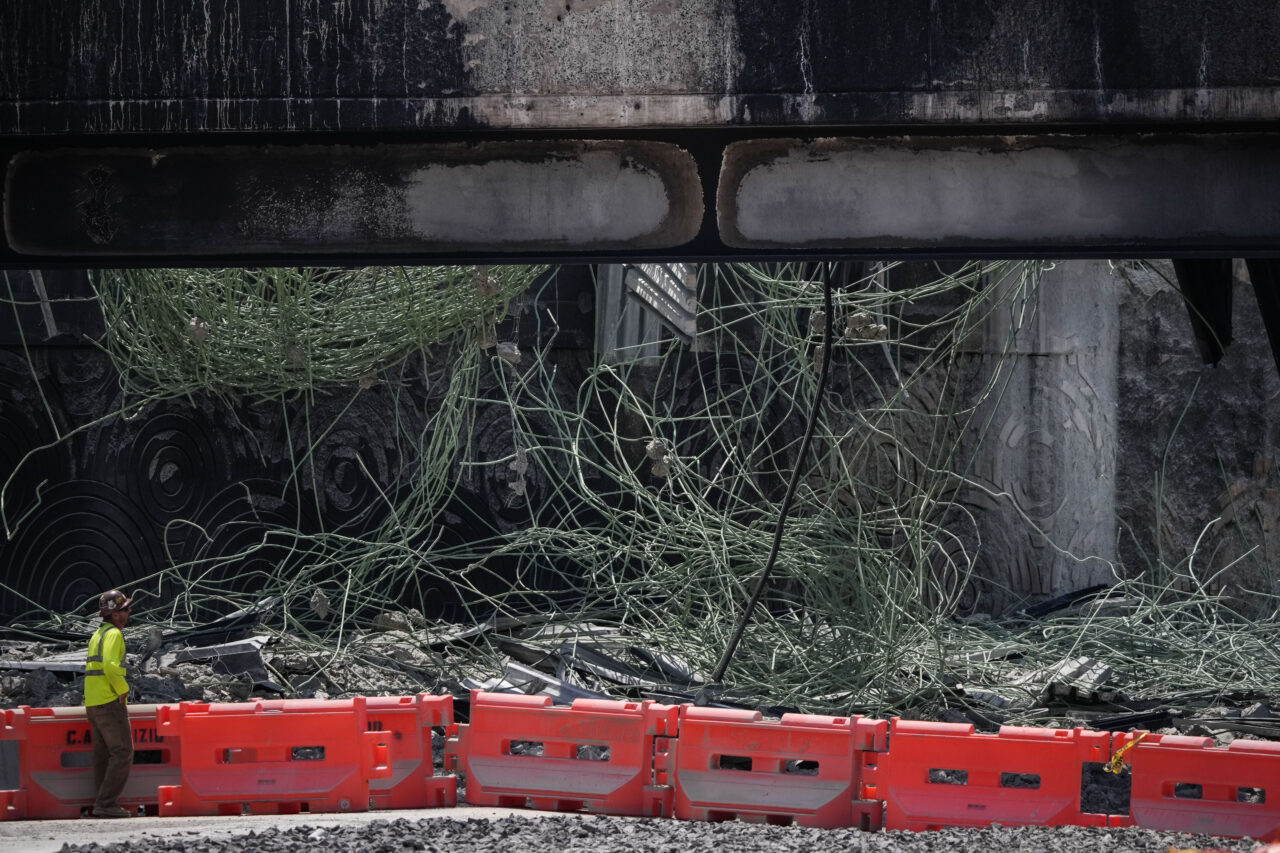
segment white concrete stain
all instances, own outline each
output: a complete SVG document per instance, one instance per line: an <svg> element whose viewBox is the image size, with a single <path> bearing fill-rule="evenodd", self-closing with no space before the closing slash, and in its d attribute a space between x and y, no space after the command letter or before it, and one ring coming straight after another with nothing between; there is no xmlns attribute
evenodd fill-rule
<svg viewBox="0 0 1280 853"><path fill-rule="evenodd" d="M491 4L495 0L442 0L444 6L449 15L456 20L464 20L476 9ZM429 0L419 0L418 9L428 8Z"/></svg>
<svg viewBox="0 0 1280 853"><path fill-rule="evenodd" d="M1210 51L1208 41L1208 14L1206 13L1203 20L1200 61L1197 74L1199 87L1203 89L1208 87L1208 68L1210 55Z"/></svg>
<svg viewBox="0 0 1280 853"><path fill-rule="evenodd" d="M1088 149L1065 144L1001 151L999 147L913 148L887 142L877 146L822 146L812 150L798 144L788 153L747 169L737 184L720 188L736 200L736 218L722 222L722 234L733 245L840 246L867 242L888 248L974 241L1046 243L1204 238L1213 235L1264 238L1280 233L1280 208L1255 187L1280 183L1280 159L1260 157L1224 157L1216 150L1176 144ZM1181 176L1172 189L1170 175Z"/></svg>
<svg viewBox="0 0 1280 853"><path fill-rule="evenodd" d="M588 152L575 160L524 162L512 160L463 165L432 165L411 173L405 196L410 226L417 237L428 242L515 244L529 243L575 245L627 242L655 233L672 210L662 179L654 173L640 168L619 168L617 155L611 152Z"/></svg>
<svg viewBox="0 0 1280 853"><path fill-rule="evenodd" d="M681 92L723 92L725 68L735 64L736 40L731 12L718 0L690 0L674 5L668 0L543 0L539 2L473 4L464 9L467 31L485 34L488 38L464 44L464 58L470 70L469 83L478 92L516 97L556 94L660 95ZM611 117L616 120L623 112L615 109Z"/></svg>
<svg viewBox="0 0 1280 853"><path fill-rule="evenodd" d="M1105 78L1103 70L1101 26L1096 6L1093 15L1093 59L1095 88L1100 91L1105 89Z"/></svg>
<svg viewBox="0 0 1280 853"><path fill-rule="evenodd" d="M813 122L820 116L816 104L810 43L810 31L813 26L811 0L802 0L801 20L799 26L799 64L803 82L803 91L798 101L800 117L806 122Z"/></svg>

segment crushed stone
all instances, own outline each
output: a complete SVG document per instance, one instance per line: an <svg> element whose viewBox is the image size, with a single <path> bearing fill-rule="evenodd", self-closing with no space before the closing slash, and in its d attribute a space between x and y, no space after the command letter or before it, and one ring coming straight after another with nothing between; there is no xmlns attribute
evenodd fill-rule
<svg viewBox="0 0 1280 853"><path fill-rule="evenodd" d="M769 853L831 851L842 853L955 853L959 851L1001 851L1005 853L1046 853L1105 850L1109 853L1167 853L1171 849L1212 848L1231 851L1253 851L1253 841L1123 828L1119 829L1022 827L956 828L918 833L897 831L869 833L851 829L822 829L729 822L709 823L666 819L506 817L497 819L378 820L358 826L319 828L303 825L224 838L143 838L119 844L64 845L62 853L297 853L319 849L332 853L405 853L419 850L434 853L488 853L495 850L555 850L559 853L608 853L612 851L670 851L674 853L709 853L765 851Z"/></svg>

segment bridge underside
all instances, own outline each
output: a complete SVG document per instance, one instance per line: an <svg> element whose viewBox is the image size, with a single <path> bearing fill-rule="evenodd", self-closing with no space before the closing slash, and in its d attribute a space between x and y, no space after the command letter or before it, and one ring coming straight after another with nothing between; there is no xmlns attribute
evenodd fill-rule
<svg viewBox="0 0 1280 853"><path fill-rule="evenodd" d="M1267 0L1127 0L1090 3L844 0L767 4L752 0L348 0L175 0L139 11L72 0L18 0L0 5L0 164L5 180L0 266L290 263L306 259L335 263L867 256L1242 256L1280 253L1280 132L1280 8Z"/></svg>
<svg viewBox="0 0 1280 853"><path fill-rule="evenodd" d="M64 456L24 467L34 514L0 557L33 585L47 584L68 602L170 563L166 532L195 519L216 538L183 540L194 560L258 559L239 536L303 519L303 503L334 499L313 529L346 529L348 506L374 505L397 488L402 462L394 385L354 384L361 405L333 417L331 469L291 467L291 401L248 442L237 411L219 421L195 405L113 420L119 386L92 334L66 321L89 291L58 288L85 269L141 267L939 258L1175 258L1175 265L1068 262L1049 268L1015 353L1003 317L955 340L965 364L1014 366L987 430L973 430L973 499L956 499L981 525L982 554L1012 595L1058 592L1110 578L1091 574L1122 559L1139 572L1148 554L1213 554L1274 582L1265 556L1276 551L1275 374L1253 354L1280 343L1280 8L1273 0L792 0L168 0L142 6L65 0L0 2L0 268L34 271L5 278L13 322L0 389L0 456L17 462L45 449L52 424L102 423L100 430L69 430ZM523 441L494 384L490 419L475 427L491 479L476 479L452 506L486 530L507 531L539 494ZM918 481L911 422L945 397L927 382L901 411L904 434L883 445L891 487ZM576 346L591 360L591 322L618 330L587 275L544 301L587 325ZM581 391L571 358L556 359L567 400ZM436 385L421 381L406 401L430 412ZM1262 321L1231 302L1249 279ZM679 393L702 401L709 381L694 371ZM1223 364L1191 405L1203 360ZM203 321L183 315L178 331L200 337ZM293 343L254 362L298 356ZM1189 311L1198 348L1188 345L1182 311ZM333 474L304 501L289 496ZM524 325L531 346L551 346ZM1179 279L1176 295L1154 277Z"/></svg>

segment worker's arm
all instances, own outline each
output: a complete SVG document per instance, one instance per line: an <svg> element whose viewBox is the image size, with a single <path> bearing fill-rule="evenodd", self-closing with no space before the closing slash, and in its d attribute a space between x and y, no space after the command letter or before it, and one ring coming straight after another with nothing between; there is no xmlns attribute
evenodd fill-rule
<svg viewBox="0 0 1280 853"><path fill-rule="evenodd" d="M129 686L126 679L125 654L125 643L122 633L116 629L107 631L103 639L102 655L103 659L103 670L108 683L115 694L123 696L129 692Z"/></svg>

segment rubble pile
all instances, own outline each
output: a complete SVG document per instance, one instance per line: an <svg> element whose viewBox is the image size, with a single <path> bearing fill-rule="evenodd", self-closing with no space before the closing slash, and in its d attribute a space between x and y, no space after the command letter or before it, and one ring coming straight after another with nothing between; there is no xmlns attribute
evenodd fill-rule
<svg viewBox="0 0 1280 853"><path fill-rule="evenodd" d="M595 619L556 621L551 617L495 618L476 624L431 623L414 610L382 612L364 627L345 631L339 644L284 631L276 620L278 601L268 599L204 625L168 630L144 623L126 628L132 703L233 702L256 698L323 699L424 693L454 696L460 719L464 719L471 690L549 695L560 705L578 698L647 699L669 704L692 703L755 709L772 718L787 712L824 713L832 699L818 696L810 706L777 705L768 695L709 683L707 676L677 654L647 647L602 613ZM1137 729L1214 738L1222 746L1236 739L1280 739L1280 700L1257 691L1215 686L1155 696L1124 673L1093 656L1079 655L1046 664L1029 660L1020 645L986 647L958 656L964 664L982 663L984 673L1000 673L1000 684L979 684L953 676L894 705L891 712L851 702L836 712L972 723L982 732L1007 724L1123 731ZM12 629L0 643L0 706L74 706L82 703L85 642L94 626L87 619L83 625L63 624L58 631L28 631L25 638Z"/></svg>
<svg viewBox="0 0 1280 853"><path fill-rule="evenodd" d="M454 853L511 849L558 850L568 853L606 853L610 851L675 851L717 853L724 851L783 853L787 851L839 851L843 853L953 853L960 850L998 850L1010 853L1046 853L1105 849L1111 853L1166 853L1171 850L1253 851L1256 845L1250 841L1132 829L1100 829L1077 827L1033 827L949 828L919 833L897 831L868 833L853 829L817 829L728 822L716 823L654 819L590 817L568 820L562 817L507 817L499 819L450 819L377 821L359 826L325 827L299 826L219 839L142 838L122 844L65 845L61 853L158 853L162 851L282 853L309 850L385 853L404 851L448 851Z"/></svg>

